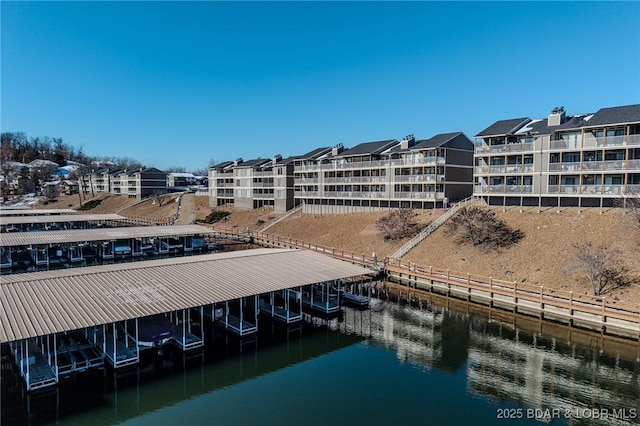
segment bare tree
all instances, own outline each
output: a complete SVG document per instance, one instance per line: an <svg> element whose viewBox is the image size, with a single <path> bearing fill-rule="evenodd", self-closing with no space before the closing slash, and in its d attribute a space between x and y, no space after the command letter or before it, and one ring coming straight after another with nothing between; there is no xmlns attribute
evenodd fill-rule
<svg viewBox="0 0 640 426"><path fill-rule="evenodd" d="M448 222L445 232L453 237L454 242L460 244L467 243L477 246L481 246L491 248L500 248L508 247L516 243L525 236L521 230L515 230L508 226L508 224L496 216L495 212L488 209L475 206L467 208L463 208L453 217Z"/></svg>
<svg viewBox="0 0 640 426"><path fill-rule="evenodd" d="M155 190L152 195L152 199L154 204L158 203L158 206L163 206L167 201L167 196L168 194L159 190Z"/></svg>
<svg viewBox="0 0 640 426"><path fill-rule="evenodd" d="M612 248L606 244L601 244L596 246L591 242L586 242L574 245L575 253L575 257L568 269L572 271L576 270L582 273L586 277L590 284L594 296L603 295L616 289L628 286L638 281L637 277L632 277L628 268L622 260L620 251Z"/></svg>
<svg viewBox="0 0 640 426"><path fill-rule="evenodd" d="M631 215L629 217L634 226L640 229L640 192L636 191L632 191L621 199L618 199L618 204L626 210L626 214L627 213Z"/></svg>
<svg viewBox="0 0 640 426"><path fill-rule="evenodd" d="M417 225L415 218L417 214L413 209L405 208L391 211L389 214L382 217L377 221L377 225L384 233L384 240L394 240L403 238L411 235L416 232Z"/></svg>

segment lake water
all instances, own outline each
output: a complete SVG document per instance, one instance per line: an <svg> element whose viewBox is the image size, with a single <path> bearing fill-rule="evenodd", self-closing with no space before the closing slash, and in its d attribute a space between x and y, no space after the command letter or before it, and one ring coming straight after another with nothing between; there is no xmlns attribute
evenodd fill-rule
<svg viewBox="0 0 640 426"><path fill-rule="evenodd" d="M203 355L190 359L178 355L148 364L133 374L119 377L102 373L64 380L54 394L25 398L15 382L12 368L3 365L1 424L123 425L206 424L237 425L328 425L388 424L423 425L489 425L515 421L520 424L638 424L640 412L640 363L629 354L601 353L599 349L583 347L554 338L431 304L416 307L394 301L375 299L371 309L363 311L345 308L339 318L328 320L308 317L304 326L294 330L265 327L256 341L243 343L220 336L211 339Z"/></svg>

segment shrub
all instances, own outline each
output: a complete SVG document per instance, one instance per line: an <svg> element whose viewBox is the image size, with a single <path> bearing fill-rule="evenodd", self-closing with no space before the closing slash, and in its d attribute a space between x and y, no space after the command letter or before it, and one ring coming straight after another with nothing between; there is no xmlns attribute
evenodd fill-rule
<svg viewBox="0 0 640 426"><path fill-rule="evenodd" d="M382 217L377 221L377 225L384 233L384 240L395 240L410 236L416 232L418 224L415 221L416 214L413 209L403 208L391 212L387 215Z"/></svg>
<svg viewBox="0 0 640 426"><path fill-rule="evenodd" d="M506 248L516 243L525 236L521 230L515 230L510 227L503 221L496 216L495 212L481 207L474 206L467 208L463 208L453 217L449 221L444 231L451 236L456 244L469 244L489 248Z"/></svg>
<svg viewBox="0 0 640 426"><path fill-rule="evenodd" d="M214 211L213 211L202 220L200 222L209 224L217 222L222 220L231 214L227 211L220 210L216 210Z"/></svg>
<svg viewBox="0 0 640 426"><path fill-rule="evenodd" d="M98 206L102 201L101 199L93 199L95 200L91 200L81 205L78 209L79 210L90 210Z"/></svg>

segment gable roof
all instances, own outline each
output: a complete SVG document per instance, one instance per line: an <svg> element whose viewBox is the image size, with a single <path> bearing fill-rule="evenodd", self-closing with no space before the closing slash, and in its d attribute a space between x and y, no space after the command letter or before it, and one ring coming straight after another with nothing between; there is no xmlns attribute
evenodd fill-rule
<svg viewBox="0 0 640 426"><path fill-rule="evenodd" d="M235 168L242 168L257 167L271 161L271 159L265 159L257 158L259 159L254 159L246 161L242 161L244 162L238 164Z"/></svg>
<svg viewBox="0 0 640 426"><path fill-rule="evenodd" d="M370 154L378 154L390 148L394 145L400 143L394 139L380 141L368 142L359 144L352 148L344 151L336 156L334 157L342 157L355 155Z"/></svg>
<svg viewBox="0 0 640 426"><path fill-rule="evenodd" d="M222 169L228 166L233 164L233 162L231 161L225 161L220 163L219 163L209 167L209 169Z"/></svg>
<svg viewBox="0 0 640 426"><path fill-rule="evenodd" d="M305 154L301 155L298 159L314 159L329 152L331 152L332 147L320 147L322 148L317 148Z"/></svg>
<svg viewBox="0 0 640 426"><path fill-rule="evenodd" d="M590 127L607 125L629 123L640 123L640 104L634 104L636 105L618 106L619 107L602 108L597 112L585 123L585 127Z"/></svg>
<svg viewBox="0 0 640 426"><path fill-rule="evenodd" d="M527 117L523 118L518 118L498 121L493 124L476 135L477 136L492 136L507 135L512 134L524 125L528 123L531 119Z"/></svg>
<svg viewBox="0 0 640 426"><path fill-rule="evenodd" d="M442 146L451 140L458 136L462 134L462 132L454 132L452 133L438 134L429 139L416 141L416 143L408 150L416 150L434 148Z"/></svg>

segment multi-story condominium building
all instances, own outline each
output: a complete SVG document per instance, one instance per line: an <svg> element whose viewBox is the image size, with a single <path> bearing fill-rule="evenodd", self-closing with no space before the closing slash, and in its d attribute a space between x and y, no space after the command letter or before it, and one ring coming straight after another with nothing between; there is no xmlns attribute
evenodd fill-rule
<svg viewBox="0 0 640 426"><path fill-rule="evenodd" d="M473 144L462 132L437 135L428 140L417 140L411 135L400 141L394 139L363 143L345 151L341 144L332 149L322 148L295 160L294 180L296 204L303 203L305 212L336 213L406 207L421 209L443 207L449 202L466 198L472 194L473 157Z"/></svg>
<svg viewBox="0 0 640 426"><path fill-rule="evenodd" d="M235 207L249 209L268 207L272 208L277 212L284 212L294 207L293 184L293 163L295 157L283 158L279 154L270 159L257 159L246 161L239 159L234 162L225 162L209 167L209 185L210 205L214 207L232 203Z"/></svg>
<svg viewBox="0 0 640 426"><path fill-rule="evenodd" d="M640 104L599 109L596 113L567 116L563 107L555 108L546 119L531 119L527 117L498 121L476 135L474 159L474 195L481 197L490 204L498 205L551 206L612 206L617 200L640 193Z"/></svg>
<svg viewBox="0 0 640 426"><path fill-rule="evenodd" d="M143 168L130 171L127 170L109 169L98 170L82 177L82 181L83 191L96 193L107 192L139 199L150 196L155 193L163 193L167 191L167 184L166 173L155 168Z"/></svg>
<svg viewBox="0 0 640 426"><path fill-rule="evenodd" d="M200 183L199 178L195 176L191 173L175 172L167 173L167 187L183 187L197 185Z"/></svg>
<svg viewBox="0 0 640 426"><path fill-rule="evenodd" d="M241 158L233 162L231 161L225 161L209 167L208 175L209 187L209 203L211 207L215 207L234 203L234 178L233 167L242 162Z"/></svg>

